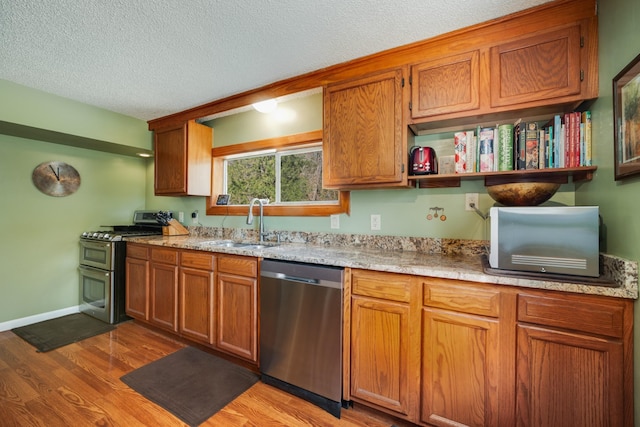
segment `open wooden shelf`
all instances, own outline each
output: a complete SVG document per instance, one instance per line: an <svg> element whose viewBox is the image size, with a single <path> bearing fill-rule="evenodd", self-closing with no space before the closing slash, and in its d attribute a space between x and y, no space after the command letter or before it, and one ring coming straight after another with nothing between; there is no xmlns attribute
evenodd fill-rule
<svg viewBox="0 0 640 427"><path fill-rule="evenodd" d="M409 176L409 184L418 188L437 188L460 187L461 180L484 179L484 185L487 186L518 182L550 182L564 184L569 182L569 177L571 177L573 182L590 181L593 177L593 173L597 170L597 166L590 166L588 167L564 168L552 168L533 170L525 170L455 174L445 174L427 175Z"/></svg>

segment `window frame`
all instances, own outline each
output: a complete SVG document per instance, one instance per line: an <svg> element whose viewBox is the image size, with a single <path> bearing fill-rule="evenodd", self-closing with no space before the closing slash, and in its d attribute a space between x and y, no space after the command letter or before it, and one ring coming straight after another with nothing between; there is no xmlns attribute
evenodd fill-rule
<svg viewBox="0 0 640 427"><path fill-rule="evenodd" d="M281 151L318 145L318 141L322 141L322 130L309 132L226 146L212 148L211 195L206 198L206 215L242 216L247 215L248 204L228 205L216 205L217 196L223 192L224 178L224 159L229 156L254 152L269 150ZM350 192L339 190L337 203L306 205L302 204L292 205L264 205L264 216L326 216L345 213L350 215Z"/></svg>

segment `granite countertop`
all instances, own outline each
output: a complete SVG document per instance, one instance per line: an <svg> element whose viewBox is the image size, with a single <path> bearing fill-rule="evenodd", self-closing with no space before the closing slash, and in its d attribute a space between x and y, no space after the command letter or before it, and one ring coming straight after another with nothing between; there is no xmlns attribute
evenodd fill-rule
<svg viewBox="0 0 640 427"><path fill-rule="evenodd" d="M283 260L415 275L539 289L545 289L632 299L638 299L638 282L637 263L627 261L604 255L603 269L602 273L612 282L613 286L574 283L566 281L543 280L524 277L486 274L480 254L448 254L392 249L370 248L357 245L323 245L304 243L288 243L262 248L240 247L222 247L213 245L208 242L224 240L219 238L188 236L149 236L128 238L128 241L168 247L261 257L267 259Z"/></svg>

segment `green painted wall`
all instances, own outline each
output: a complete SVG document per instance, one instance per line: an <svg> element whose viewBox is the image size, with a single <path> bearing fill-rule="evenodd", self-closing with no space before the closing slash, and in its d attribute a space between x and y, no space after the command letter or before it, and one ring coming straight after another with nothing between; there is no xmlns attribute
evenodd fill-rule
<svg viewBox="0 0 640 427"><path fill-rule="evenodd" d="M596 179L580 188L576 196L579 204L596 204L600 206L601 213L607 226L607 251L626 258L640 260L640 247L638 243L640 236L640 223L637 213L640 208L640 200L637 196L640 182L640 176L616 182L614 178L614 147L612 79L634 58L640 53L640 32L637 27L640 20L640 2L629 0L609 0L605 2L599 2L599 61L600 91L598 100L593 104L593 137L597 144L594 153L594 164L598 165Z"/></svg>
<svg viewBox="0 0 640 427"><path fill-rule="evenodd" d="M640 187L640 177L629 178L618 182L614 181L614 146L612 80L626 65L640 53L640 33L638 26L640 19L640 3L636 0L608 0L599 2L599 97L593 106L593 136L596 143L594 150L594 162L598 167L595 179L579 188L576 194L577 205L598 205L606 227L607 237L606 252L635 261L640 261L640 199L638 195ZM640 355L636 349L634 356L635 412L636 425L640 424ZM634 339L637 347L640 342L640 327L639 304L636 300L635 311Z"/></svg>
<svg viewBox="0 0 640 427"><path fill-rule="evenodd" d="M322 93L319 92L280 103L274 112L265 114L258 112L253 109L203 123L214 128L214 147L220 147L245 142L270 138L322 129Z"/></svg>
<svg viewBox="0 0 640 427"><path fill-rule="evenodd" d="M104 141L146 149L152 149L152 133L147 130L146 122L127 116L88 105L20 85L0 79L0 120L12 123Z"/></svg>
<svg viewBox="0 0 640 427"><path fill-rule="evenodd" d="M131 222L133 210L144 208L145 200L147 160L0 134L0 246L0 323L77 306L79 301L78 258L78 238L82 231L99 228L101 224L125 224ZM144 146L150 138L146 122L99 109L4 81L0 81L0 120L104 140L126 141ZM74 166L81 175L81 186L77 192L67 197L57 198L41 194L31 182L32 170L42 162L51 160L64 161Z"/></svg>

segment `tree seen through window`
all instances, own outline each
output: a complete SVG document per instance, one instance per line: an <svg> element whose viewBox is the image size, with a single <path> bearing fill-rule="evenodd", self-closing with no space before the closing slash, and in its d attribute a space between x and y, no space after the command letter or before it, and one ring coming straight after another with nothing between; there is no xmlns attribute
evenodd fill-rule
<svg viewBox="0 0 640 427"><path fill-rule="evenodd" d="M249 204L251 199L255 197L269 199L271 203L291 204L300 203L319 203L334 202L338 200L338 191L322 189L322 152L320 147L307 149L293 150L254 156L237 157L226 160L226 191L230 196L231 204Z"/></svg>

